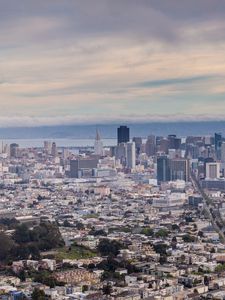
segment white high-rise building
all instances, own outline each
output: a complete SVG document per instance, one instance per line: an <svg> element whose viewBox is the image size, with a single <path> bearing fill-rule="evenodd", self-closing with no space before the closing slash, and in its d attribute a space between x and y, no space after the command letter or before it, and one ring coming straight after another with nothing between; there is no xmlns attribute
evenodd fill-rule
<svg viewBox="0 0 225 300"><path fill-rule="evenodd" d="M101 140L100 135L97 129L96 132L96 136L94 146L94 153L97 155L103 156L104 155L104 151L103 144Z"/></svg>
<svg viewBox="0 0 225 300"><path fill-rule="evenodd" d="M58 152L57 147L55 142L52 143L51 151L51 155L54 157L58 156Z"/></svg>
<svg viewBox="0 0 225 300"><path fill-rule="evenodd" d="M220 178L220 163L216 162L209 162L211 163L206 163L206 178L209 179L215 179Z"/></svg>
<svg viewBox="0 0 225 300"><path fill-rule="evenodd" d="M44 141L44 150L47 154L51 154L52 146L52 142L50 141Z"/></svg>
<svg viewBox="0 0 225 300"><path fill-rule="evenodd" d="M126 164L127 168L134 169L136 164L135 149L135 143L133 142L129 142L127 143L126 144Z"/></svg>

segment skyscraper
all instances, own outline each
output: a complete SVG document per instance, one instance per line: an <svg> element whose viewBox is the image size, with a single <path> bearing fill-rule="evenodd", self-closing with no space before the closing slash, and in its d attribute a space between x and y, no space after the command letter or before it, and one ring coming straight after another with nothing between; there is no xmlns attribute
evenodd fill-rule
<svg viewBox="0 0 225 300"><path fill-rule="evenodd" d="M125 143L121 143L117 145L115 153L116 159L120 160L120 162L124 167L126 164L126 145Z"/></svg>
<svg viewBox="0 0 225 300"><path fill-rule="evenodd" d="M169 142L167 138L163 138L157 137L156 140L156 148L158 145L158 149L161 153L162 152L166 154L168 154L169 144Z"/></svg>
<svg viewBox="0 0 225 300"><path fill-rule="evenodd" d="M158 184L162 182L165 182L170 180L169 160L167 156L161 156L157 158L157 178Z"/></svg>
<svg viewBox="0 0 225 300"><path fill-rule="evenodd" d="M181 139L176 137L176 135L169 135L168 137L169 145L169 149L179 149L181 145Z"/></svg>
<svg viewBox="0 0 225 300"><path fill-rule="evenodd" d="M132 169L134 169L136 164L135 155L135 144L134 142L130 142L126 144L126 164L127 168Z"/></svg>
<svg viewBox="0 0 225 300"><path fill-rule="evenodd" d="M215 150L217 159L220 160L221 158L221 152L222 138L222 134L220 133L215 133Z"/></svg>
<svg viewBox="0 0 225 300"><path fill-rule="evenodd" d="M138 156L141 152L142 142L142 138L140 137L133 137L133 139L132 139L135 144L136 153Z"/></svg>
<svg viewBox="0 0 225 300"><path fill-rule="evenodd" d="M129 142L130 138L129 128L126 126L120 126L117 130L117 140L118 144L122 143L126 143Z"/></svg>
<svg viewBox="0 0 225 300"><path fill-rule="evenodd" d="M52 145L51 141L44 141L44 149L45 153L50 154L51 153Z"/></svg>
<svg viewBox="0 0 225 300"><path fill-rule="evenodd" d="M19 155L18 154L19 145L15 143L11 143L13 144L10 144L10 157L15 158Z"/></svg>
<svg viewBox="0 0 225 300"><path fill-rule="evenodd" d="M94 147L94 153L97 155L103 156L101 155L105 154L103 152L104 149L103 148L103 143L102 143L100 135L98 130L96 130L96 135Z"/></svg>
<svg viewBox="0 0 225 300"><path fill-rule="evenodd" d="M189 181L189 161L188 159L180 158L174 158L176 159L171 159L169 164L170 166L170 179L171 181L180 180Z"/></svg>
<svg viewBox="0 0 225 300"><path fill-rule="evenodd" d="M55 142L52 143L51 155L54 157L55 157L59 154L58 153L57 147Z"/></svg>
<svg viewBox="0 0 225 300"><path fill-rule="evenodd" d="M150 137L149 135L145 145L145 151L148 156L152 156L155 155L156 149L156 139L154 135L150 135Z"/></svg>

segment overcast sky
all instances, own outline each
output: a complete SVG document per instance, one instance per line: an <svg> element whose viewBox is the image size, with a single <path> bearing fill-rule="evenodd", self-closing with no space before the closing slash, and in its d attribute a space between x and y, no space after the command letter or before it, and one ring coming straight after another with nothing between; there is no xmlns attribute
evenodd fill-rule
<svg viewBox="0 0 225 300"><path fill-rule="evenodd" d="M70 0L0 0L0 126L23 125L42 125L87 123L99 123L109 121L196 120L221 119L225 118L225 0Z"/></svg>

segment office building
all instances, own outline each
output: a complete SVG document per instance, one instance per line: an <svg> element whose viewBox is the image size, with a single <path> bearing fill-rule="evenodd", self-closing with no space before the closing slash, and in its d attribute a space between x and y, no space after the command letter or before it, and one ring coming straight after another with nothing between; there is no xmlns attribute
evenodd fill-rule
<svg viewBox="0 0 225 300"><path fill-rule="evenodd" d="M134 169L136 164L135 155L135 143L133 142L131 142L126 144L126 167L130 169Z"/></svg>
<svg viewBox="0 0 225 300"><path fill-rule="evenodd" d="M203 162L204 160L204 179L206 176L206 164L209 163L213 163L214 161L215 160L211 157L208 157L204 158Z"/></svg>
<svg viewBox="0 0 225 300"><path fill-rule="evenodd" d="M162 138L159 140L158 138L158 144L157 142L158 146L158 149L159 151L164 153L167 154L168 154L169 144L169 142L167 138Z"/></svg>
<svg viewBox="0 0 225 300"><path fill-rule="evenodd" d="M169 146L168 144L169 148L170 149L179 149L181 145L181 139L176 137L176 135L169 135L168 138Z"/></svg>
<svg viewBox="0 0 225 300"><path fill-rule="evenodd" d="M17 158L18 157L18 153L19 145L15 143L11 143L13 144L10 144L10 157L13 158Z"/></svg>
<svg viewBox="0 0 225 300"><path fill-rule="evenodd" d="M103 144L101 140L100 135L98 131L98 129L96 132L96 136L94 146L94 152L96 155L103 156L104 154Z"/></svg>
<svg viewBox="0 0 225 300"><path fill-rule="evenodd" d="M116 154L115 156L117 160L120 160L120 162L124 167L126 164L126 145L125 143L121 143L117 145L115 153Z"/></svg>
<svg viewBox="0 0 225 300"><path fill-rule="evenodd" d="M157 158L157 181L159 185L162 182L166 182L170 180L169 160L167 156L161 156Z"/></svg>
<svg viewBox="0 0 225 300"><path fill-rule="evenodd" d="M142 144L142 138L140 137L133 137L132 141L135 143L135 148L137 157L141 152Z"/></svg>
<svg viewBox="0 0 225 300"><path fill-rule="evenodd" d="M96 169L98 164L98 159L95 157L89 157L87 158L80 158L73 160L70 161L70 177L73 178L92 177L94 174L94 169Z"/></svg>
<svg viewBox="0 0 225 300"><path fill-rule="evenodd" d="M52 143L51 154L54 158L55 157L59 154L58 153L57 147L55 142Z"/></svg>
<svg viewBox="0 0 225 300"><path fill-rule="evenodd" d="M170 209L173 207L175 208L176 207L182 206L185 202L185 193L172 193L170 194L169 194L159 197L153 199L153 207L159 208Z"/></svg>
<svg viewBox="0 0 225 300"><path fill-rule="evenodd" d="M176 159L171 159L169 163L170 173L170 179L171 181L180 180L189 181L189 161L188 159L180 158L174 158Z"/></svg>
<svg viewBox="0 0 225 300"><path fill-rule="evenodd" d="M215 141L215 147L216 157L219 161L221 158L221 154L222 138L222 134L220 133L215 133L215 137L214 135Z"/></svg>
<svg viewBox="0 0 225 300"><path fill-rule="evenodd" d="M206 179L216 179L220 178L220 163L216 162L208 162L210 163L206 163Z"/></svg>
<svg viewBox="0 0 225 300"><path fill-rule="evenodd" d="M44 141L44 149L45 153L50 154L51 154L52 146L52 145L51 141Z"/></svg>
<svg viewBox="0 0 225 300"><path fill-rule="evenodd" d="M149 135L145 145L145 151L148 156L152 156L155 155L156 151L156 139L154 135L150 135L150 137Z"/></svg>
<svg viewBox="0 0 225 300"><path fill-rule="evenodd" d="M117 140L118 144L122 143L126 143L130 141L130 135L129 128L126 126L120 126L117 130Z"/></svg>

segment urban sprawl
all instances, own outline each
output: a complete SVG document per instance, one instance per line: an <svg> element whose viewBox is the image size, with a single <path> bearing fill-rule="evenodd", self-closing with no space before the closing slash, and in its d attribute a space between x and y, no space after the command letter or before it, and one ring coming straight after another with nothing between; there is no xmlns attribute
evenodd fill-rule
<svg viewBox="0 0 225 300"><path fill-rule="evenodd" d="M45 299L68 300L78 299L165 300L198 299L225 299L225 140L220 133L210 136L189 136L180 138L175 135L164 137L151 135L147 137L131 137L128 126L120 126L117 131L117 145L110 147L103 145L100 134L97 129L94 147L80 147L79 151L72 148L58 147L56 142L44 141L43 147L35 148L21 148L16 142L9 145L2 144L0 156L0 299L9 300L31 299L38 300Z"/></svg>

